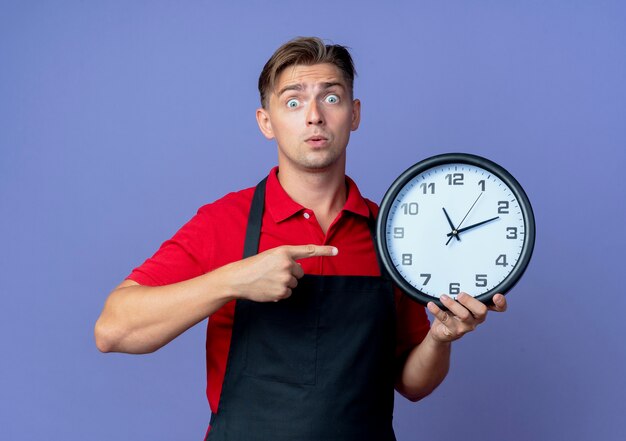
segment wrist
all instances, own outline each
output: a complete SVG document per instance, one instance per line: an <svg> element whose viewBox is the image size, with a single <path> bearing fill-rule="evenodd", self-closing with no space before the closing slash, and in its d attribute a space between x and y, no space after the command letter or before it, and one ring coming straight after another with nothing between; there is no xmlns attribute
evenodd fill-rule
<svg viewBox="0 0 626 441"><path fill-rule="evenodd" d="M449 351L451 347L451 341L447 340L442 340L437 337L433 332L432 328L427 334L424 340L425 345L429 347L434 350L445 350Z"/></svg>
<svg viewBox="0 0 626 441"><path fill-rule="evenodd" d="M207 283L207 287L222 301L225 303L234 300L242 299L242 295L237 288L237 284L233 282L233 278L227 265L205 274L205 279Z"/></svg>

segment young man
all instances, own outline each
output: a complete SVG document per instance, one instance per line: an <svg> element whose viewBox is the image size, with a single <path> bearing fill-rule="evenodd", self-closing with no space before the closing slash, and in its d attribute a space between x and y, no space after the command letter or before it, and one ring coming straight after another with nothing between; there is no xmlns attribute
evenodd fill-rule
<svg viewBox="0 0 626 441"><path fill-rule="evenodd" d="M430 327L424 309L396 291L381 274L372 239L376 205L362 197L353 181L345 175L346 151L351 131L357 130L360 120L360 101L353 98L354 67L349 52L340 45L326 45L318 38L297 38L280 47L265 65L258 82L262 107L256 111L259 128L265 137L277 140L278 166L256 187L233 193L200 209L195 217L111 293L95 328L97 347L103 352L145 353L155 351L195 324L209 317L207 336L207 393L213 415L208 440L392 440L393 387L413 402L426 396L443 380L448 370L451 343L485 320L487 307L465 293L456 301L443 297L448 313L429 303L428 307L436 319ZM493 309L504 312L507 303L502 295L496 295Z"/></svg>

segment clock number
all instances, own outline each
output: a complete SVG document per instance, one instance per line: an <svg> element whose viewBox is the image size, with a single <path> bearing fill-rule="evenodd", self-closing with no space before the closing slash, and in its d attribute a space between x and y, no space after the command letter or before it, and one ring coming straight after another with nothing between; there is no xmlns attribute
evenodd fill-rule
<svg viewBox="0 0 626 441"><path fill-rule="evenodd" d="M419 186L422 188L423 194L427 194L428 190L432 194L436 193L435 192L435 183L423 183Z"/></svg>
<svg viewBox="0 0 626 441"><path fill-rule="evenodd" d="M487 275L485 274L476 274L475 278L476 282L476 287L486 287L487 285Z"/></svg>
<svg viewBox="0 0 626 441"><path fill-rule="evenodd" d="M409 266L407 265L412 265L412 254L402 254L402 265Z"/></svg>
<svg viewBox="0 0 626 441"><path fill-rule="evenodd" d="M509 239L517 239L518 236L517 231L517 227L507 227L506 230L508 234L507 234L506 238Z"/></svg>
<svg viewBox="0 0 626 441"><path fill-rule="evenodd" d="M448 180L448 185L464 185L463 181L464 177L464 173L456 173L452 174L449 174L444 177Z"/></svg>
<svg viewBox="0 0 626 441"><path fill-rule="evenodd" d="M507 201L498 201L498 214L509 214L509 202Z"/></svg>
<svg viewBox="0 0 626 441"><path fill-rule="evenodd" d="M449 294L456 295L458 295L460 292L460 283L450 283L449 288Z"/></svg>
<svg viewBox="0 0 626 441"><path fill-rule="evenodd" d="M404 238L404 227L394 227L393 232L393 237L396 239L400 239Z"/></svg>
<svg viewBox="0 0 626 441"><path fill-rule="evenodd" d="M412 202L407 204L408 203L401 204L401 208L403 209L405 216L406 214L411 215L417 215L418 213L418 203L416 202Z"/></svg>
<svg viewBox="0 0 626 441"><path fill-rule="evenodd" d="M495 262L496 265L505 267L508 266L508 265L505 253L501 255L499 255Z"/></svg>
<svg viewBox="0 0 626 441"><path fill-rule="evenodd" d="M431 278L431 274L427 273L424 273L420 274L420 277L423 277L425 279L423 283L424 286L428 284L428 283Z"/></svg>
<svg viewBox="0 0 626 441"><path fill-rule="evenodd" d="M478 184L481 188L481 191L485 191L485 180L480 180L478 183Z"/></svg>

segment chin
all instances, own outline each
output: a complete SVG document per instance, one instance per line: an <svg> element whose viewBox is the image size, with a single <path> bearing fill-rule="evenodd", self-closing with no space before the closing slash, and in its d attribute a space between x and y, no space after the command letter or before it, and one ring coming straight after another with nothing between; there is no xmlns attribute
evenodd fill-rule
<svg viewBox="0 0 626 441"><path fill-rule="evenodd" d="M327 151L325 152L320 152L310 153L301 158L300 159L299 164L304 167L309 169L316 170L324 170L334 166L341 162L343 157L341 153L336 151Z"/></svg>
<svg viewBox="0 0 626 441"><path fill-rule="evenodd" d="M319 171L323 171L335 166L339 163L339 158L325 158L321 160L317 157L316 160L305 160L300 162L300 165L305 168L311 170Z"/></svg>

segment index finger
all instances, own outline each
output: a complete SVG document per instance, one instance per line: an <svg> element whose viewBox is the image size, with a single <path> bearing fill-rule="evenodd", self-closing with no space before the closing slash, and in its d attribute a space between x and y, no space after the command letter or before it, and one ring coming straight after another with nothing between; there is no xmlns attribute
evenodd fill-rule
<svg viewBox="0 0 626 441"><path fill-rule="evenodd" d="M310 245L292 246L283 246L286 250L288 255L294 260L311 257L324 256L334 256L338 254L338 249L333 246L320 246L309 244Z"/></svg>

